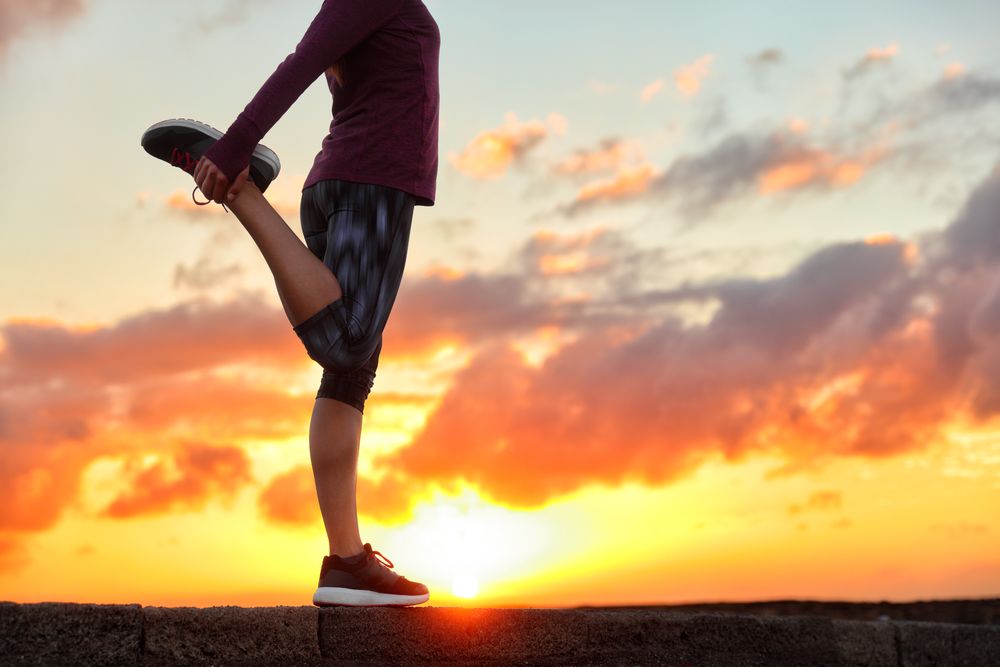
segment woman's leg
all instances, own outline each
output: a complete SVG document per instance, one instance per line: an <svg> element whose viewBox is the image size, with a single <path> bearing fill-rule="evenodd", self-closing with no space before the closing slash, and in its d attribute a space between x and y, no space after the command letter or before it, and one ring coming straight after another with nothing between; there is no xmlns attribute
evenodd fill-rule
<svg viewBox="0 0 1000 667"><path fill-rule="evenodd" d="M358 523L356 499L357 468L362 424L362 413L346 403L326 398L316 398L309 431L310 453L318 501L329 542L329 554L345 557L360 553L363 549Z"/></svg>
<svg viewBox="0 0 1000 667"><path fill-rule="evenodd" d="M332 271L306 247L269 203L252 181L248 181L235 200L226 204L247 230L259 248L274 277L279 297L291 324L295 326L343 295L341 287Z"/></svg>
<svg viewBox="0 0 1000 667"><path fill-rule="evenodd" d="M356 501L357 466L364 404L373 383L381 348L381 334L396 295L404 268L414 202L410 195L391 188L340 181L322 181L304 196L300 214L307 245L303 245L251 181L229 207L253 237L272 271L282 304L293 327L309 319L316 321L297 332L306 340L338 338L340 334L318 334L318 330L339 324L322 312L339 299L346 325L344 337L352 342L339 356L348 360L374 347L360 367L344 364L325 365L310 424L310 452L318 498L329 542L330 554L349 556L363 551L359 532Z"/></svg>
<svg viewBox="0 0 1000 667"><path fill-rule="evenodd" d="M327 398L316 398L309 430L310 455L319 504L328 537L330 553L348 557L362 551L356 506L356 478L362 420L362 412L349 403ZM256 242L273 274L281 303L290 322L294 326L342 295L341 288L332 271L300 241L251 180L232 203L227 204Z"/></svg>

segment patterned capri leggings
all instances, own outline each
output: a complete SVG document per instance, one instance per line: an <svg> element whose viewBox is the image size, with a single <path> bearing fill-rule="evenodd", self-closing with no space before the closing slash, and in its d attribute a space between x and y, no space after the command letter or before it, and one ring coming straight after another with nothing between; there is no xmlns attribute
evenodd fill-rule
<svg viewBox="0 0 1000 667"><path fill-rule="evenodd" d="M300 219L306 246L333 272L341 286L343 295L293 328L311 358L324 368L316 398L332 398L351 405L363 413L364 405L373 384L382 344L382 334L399 288L405 264L415 199L409 193L387 186L327 178L303 190L300 208Z"/></svg>

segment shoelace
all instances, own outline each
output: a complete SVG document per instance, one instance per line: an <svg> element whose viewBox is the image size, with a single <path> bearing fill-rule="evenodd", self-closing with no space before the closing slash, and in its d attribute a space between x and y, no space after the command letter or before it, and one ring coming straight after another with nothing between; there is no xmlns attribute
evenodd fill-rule
<svg viewBox="0 0 1000 667"><path fill-rule="evenodd" d="M189 174L194 175L194 171L198 161L187 151L182 151L176 147L172 147L170 155L170 164L178 167ZM195 197L195 193L198 189L197 184L192 192L192 199L194 203L200 206L206 205L212 203L210 199L200 203ZM221 204L226 212L230 212L224 203Z"/></svg>
<svg viewBox="0 0 1000 667"><path fill-rule="evenodd" d="M376 550L371 550L370 552L372 556L375 556L382 562L390 568L395 568L391 561L380 552Z"/></svg>
<svg viewBox="0 0 1000 667"><path fill-rule="evenodd" d="M192 191L192 199L194 203L200 206L207 205L213 203L210 199L204 202L200 202L196 199L195 194L198 190L197 184ZM225 203L221 203L222 207L229 213L229 209L226 207Z"/></svg>

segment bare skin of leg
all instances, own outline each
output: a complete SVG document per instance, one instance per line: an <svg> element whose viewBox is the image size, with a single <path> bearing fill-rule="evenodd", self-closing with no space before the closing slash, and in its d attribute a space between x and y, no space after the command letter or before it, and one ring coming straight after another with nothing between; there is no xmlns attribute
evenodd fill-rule
<svg viewBox="0 0 1000 667"><path fill-rule="evenodd" d="M329 553L344 556L356 555L363 550L359 530L356 505L357 468L362 420L362 413L352 406L334 399L316 398L309 430L310 454L319 504L329 541ZM248 181L237 197L226 205L248 231L262 253L273 274L281 303L291 324L296 325L342 295L340 286L331 270L311 252L293 232L252 181Z"/></svg>
<svg viewBox="0 0 1000 667"><path fill-rule="evenodd" d="M357 467L362 423L362 413L352 406L337 400L326 398L316 398L310 425L310 451L315 483L321 511L329 540L329 553L341 556L350 556L360 553L363 549L359 531L356 502Z"/></svg>
<svg viewBox="0 0 1000 667"><path fill-rule="evenodd" d="M307 248L270 204L252 181L248 181L235 199L226 203L228 207L244 226L259 248L274 277L278 293L290 323L295 326L343 295L340 284L329 268Z"/></svg>

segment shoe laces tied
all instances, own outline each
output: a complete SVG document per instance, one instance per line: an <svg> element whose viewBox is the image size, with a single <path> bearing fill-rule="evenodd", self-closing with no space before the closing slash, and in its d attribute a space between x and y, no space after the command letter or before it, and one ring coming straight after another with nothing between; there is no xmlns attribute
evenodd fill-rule
<svg viewBox="0 0 1000 667"><path fill-rule="evenodd" d="M390 568L395 568L392 562L380 552L376 550L371 550L369 544L369 551L371 555L375 557L381 562L386 565Z"/></svg>

